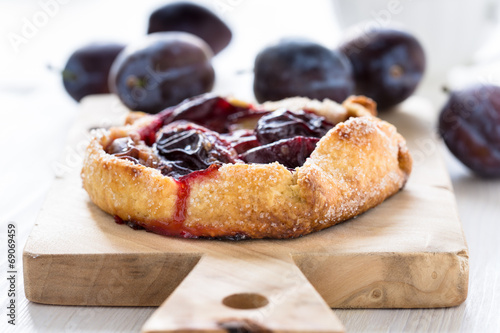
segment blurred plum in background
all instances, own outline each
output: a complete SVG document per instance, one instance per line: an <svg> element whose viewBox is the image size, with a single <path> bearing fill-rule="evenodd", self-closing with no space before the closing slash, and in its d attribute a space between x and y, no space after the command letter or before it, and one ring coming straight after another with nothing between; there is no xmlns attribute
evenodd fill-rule
<svg viewBox="0 0 500 333"><path fill-rule="evenodd" d="M148 34L156 32L169 31L179 31L191 33L203 39L212 49L215 55L223 50L229 43L232 37L231 31L228 27L222 20L209 10L204 7L188 2L179 2L165 5L159 8L152 13L149 20Z"/></svg>

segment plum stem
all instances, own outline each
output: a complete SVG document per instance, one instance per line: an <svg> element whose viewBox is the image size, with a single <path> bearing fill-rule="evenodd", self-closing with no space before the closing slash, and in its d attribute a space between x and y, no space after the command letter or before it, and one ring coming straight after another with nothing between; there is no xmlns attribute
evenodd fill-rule
<svg viewBox="0 0 500 333"><path fill-rule="evenodd" d="M59 68L57 68L50 64L47 64L47 69L51 71L59 74L62 75L63 79L66 80L73 81L77 79L77 75L73 72L66 69L62 70Z"/></svg>
<svg viewBox="0 0 500 333"><path fill-rule="evenodd" d="M397 78L401 77L404 73L404 69L399 65L395 64L396 65L391 66L389 70L391 76L395 78Z"/></svg>
<svg viewBox="0 0 500 333"><path fill-rule="evenodd" d="M61 73L63 79L71 81L75 81L77 79L77 75L73 72L68 70L63 70Z"/></svg>
<svg viewBox="0 0 500 333"><path fill-rule="evenodd" d="M146 80L144 79L138 78L138 77L134 75L129 75L131 76L127 77L126 84L129 88L139 87L140 88L145 88L146 86Z"/></svg>

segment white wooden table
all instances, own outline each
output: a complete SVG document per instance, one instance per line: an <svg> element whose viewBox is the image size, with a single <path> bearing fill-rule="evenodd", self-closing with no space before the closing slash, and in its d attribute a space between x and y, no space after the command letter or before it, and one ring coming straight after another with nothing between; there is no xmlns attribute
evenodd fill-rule
<svg viewBox="0 0 500 333"><path fill-rule="evenodd" d="M90 40L131 40L140 37L145 30L148 13L163 1L143 1L125 5L118 0L101 2L94 1L62 3L52 18L15 53L7 38L0 41L0 133L0 230L2 247L0 284L1 306L0 332L138 332L145 321L153 312L155 308L110 308L49 306L31 303L24 298L21 261L17 263L17 280L16 327L7 324L7 262L6 233L8 223L14 223L16 228L18 259L54 175L53 163L68 147L64 147L65 136L77 112L77 106L65 94L57 77L43 68L48 63L62 66L67 56L78 46ZM500 180L482 180L473 176L447 152L446 148L440 147L443 151L456 193L458 208L470 250L470 278L468 300L458 307L446 309L386 310L334 310L349 332L456 332L500 332ZM230 47L214 60L218 77L215 91L222 93L236 93L240 98L252 99L251 74L234 75L238 69L250 69L256 52L269 42L285 35L304 35L312 37L326 45L334 45L339 34L332 19L330 3L322 0L304 7L288 2L241 1L207 1L207 5L222 4L228 10L221 14L233 27L234 39ZM0 5L0 35L5 38L11 32L21 31L24 18L30 20L42 9L37 1L4 1ZM443 97L431 92L434 88L429 84L420 91L421 95L431 98L437 108ZM286 8L287 16L278 15Z"/></svg>

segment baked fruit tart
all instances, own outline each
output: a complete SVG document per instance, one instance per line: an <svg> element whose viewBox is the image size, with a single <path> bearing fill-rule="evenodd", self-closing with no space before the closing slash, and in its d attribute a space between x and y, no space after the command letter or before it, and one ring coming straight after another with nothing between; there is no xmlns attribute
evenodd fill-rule
<svg viewBox="0 0 500 333"><path fill-rule="evenodd" d="M87 150L82 171L83 186L94 203L106 212L114 216L116 221L164 235L191 238L243 239L248 238L293 238L326 228L356 216L379 204L402 188L408 179L412 163L405 141L394 126L376 117L376 105L372 100L361 96L352 96L341 105L329 100L320 101L303 98L293 98L256 105L211 94L205 94L187 100L156 115L131 112L122 127L95 130Z"/></svg>

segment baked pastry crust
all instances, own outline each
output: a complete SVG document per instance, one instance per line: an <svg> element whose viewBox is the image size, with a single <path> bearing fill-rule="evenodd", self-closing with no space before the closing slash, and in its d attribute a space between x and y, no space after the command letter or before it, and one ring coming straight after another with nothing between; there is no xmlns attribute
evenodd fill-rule
<svg viewBox="0 0 500 333"><path fill-rule="evenodd" d="M365 97L351 97L341 105L327 100L322 102L298 98L263 104L261 108L274 109L285 106L289 109L308 109L339 123L321 138L312 154L302 166L291 171L279 163L263 164L224 164L219 167L211 167L182 182L164 175L157 169L122 159L108 153L104 150L116 137L137 137L138 130L151 123L155 117L138 113L131 113L123 127L96 130L86 152L82 172L83 185L93 202L102 209L120 220L129 221L150 231L166 235L186 237L235 238L293 238L329 227L360 214L377 205L400 190L406 182L411 171L412 161L404 139L396 130L394 126L374 116L375 104Z"/></svg>

